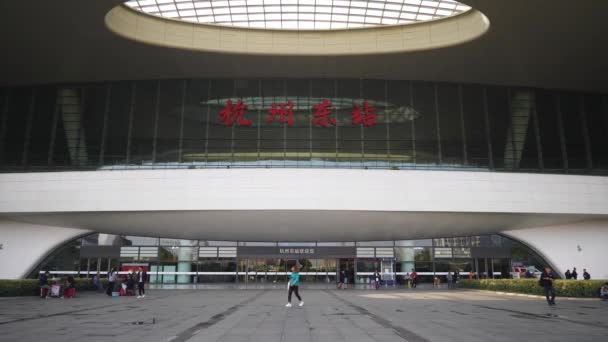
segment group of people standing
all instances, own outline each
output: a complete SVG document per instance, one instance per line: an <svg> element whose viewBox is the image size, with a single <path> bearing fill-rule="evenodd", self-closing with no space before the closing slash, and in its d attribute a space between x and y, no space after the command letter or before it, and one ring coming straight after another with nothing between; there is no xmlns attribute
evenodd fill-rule
<svg viewBox="0 0 608 342"><path fill-rule="evenodd" d="M349 280L352 281L354 277L352 270L340 270L338 282L337 287L339 289L347 289L349 286Z"/></svg>
<svg viewBox="0 0 608 342"><path fill-rule="evenodd" d="M569 268L567 270L564 275L565 275L566 280L578 280L578 271L577 273L576 267L573 267L572 273ZM590 280L591 278L591 276L590 275L586 269L583 269L583 279L586 280Z"/></svg>
<svg viewBox="0 0 608 342"><path fill-rule="evenodd" d="M417 272L413 269L405 274L404 279L408 288L416 288L418 284L419 280ZM458 287L458 283L460 276L459 271L451 271L446 273L446 280L448 285L448 289L453 289ZM349 287L349 280L353 280L349 276L349 272L344 270L340 270L337 286L338 289L345 289ZM373 274L371 278L371 284L373 288L378 289L382 284L382 279L380 271L376 270ZM439 277L435 277L435 284L437 288L440 282ZM474 273L470 271L469 279L474 279Z"/></svg>
<svg viewBox="0 0 608 342"><path fill-rule="evenodd" d="M556 278L556 276L550 267L546 267L542 273L539 280L539 285L543 287L546 299L549 306L555 306L555 294L554 281ZM608 281L599 289L599 294L600 298L604 301L608 301ZM565 276L567 280L578 280L578 274L575 267L571 273L569 269L565 272ZM588 273L586 269L583 269L583 280L590 280L591 278L590 274Z"/></svg>
<svg viewBox="0 0 608 342"><path fill-rule="evenodd" d="M458 288L459 272L455 271L451 272L448 272L446 276L448 285L448 289L451 289Z"/></svg>
<svg viewBox="0 0 608 342"><path fill-rule="evenodd" d="M349 286L349 280L352 281L353 279L352 273L347 270L340 270L337 286L338 289L347 289ZM418 276L416 271L412 268L412 272L406 274L405 279L409 288L416 288L418 283ZM374 289L379 289L383 282L381 274L379 270L375 270L371 278L371 284Z"/></svg>
<svg viewBox="0 0 608 342"><path fill-rule="evenodd" d="M113 292L117 292L121 295L135 295L135 286L137 283L138 294L137 298L145 298L145 283L147 280L147 273L140 266L137 271L133 270L119 278L119 274L114 267L108 273L108 285L105 291L108 296L112 296ZM62 298L67 297L73 297L75 292L75 279L71 275L64 278L50 278L50 272L46 271L41 273L38 279L38 283L40 290L40 296L47 299L49 296ZM99 272L92 277L92 283L95 287L100 294L104 289Z"/></svg>
<svg viewBox="0 0 608 342"><path fill-rule="evenodd" d="M111 297L113 292L117 292L121 295L125 295L130 296L135 295L135 284L137 284L138 294L137 298L145 298L145 283L147 280L147 272L140 266L137 271L133 270L119 278L119 274L113 267L108 273L108 286L105 293Z"/></svg>
<svg viewBox="0 0 608 342"><path fill-rule="evenodd" d="M60 298L68 297L69 298L73 297L75 293L75 280L73 276L68 276L64 278L57 277L51 278L49 270L45 272L41 273L38 279L38 283L40 290L40 297L46 299L50 296Z"/></svg>

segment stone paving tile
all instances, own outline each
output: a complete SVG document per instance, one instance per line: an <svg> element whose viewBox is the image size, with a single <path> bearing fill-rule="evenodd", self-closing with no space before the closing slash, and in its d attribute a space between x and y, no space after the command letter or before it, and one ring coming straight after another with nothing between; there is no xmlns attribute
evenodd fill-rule
<svg viewBox="0 0 608 342"><path fill-rule="evenodd" d="M23 342L42 340L46 342L92 340L97 342L121 340L155 342L237 342L241 341L286 342L312 342L339 341L358 342L497 341L605 341L608 334L608 304L597 301L558 301L557 308L548 308L543 299L522 297L507 297L479 291L408 290L396 291L342 291L312 290L302 291L306 304L302 307L285 308L285 290L153 290L145 299L125 298L109 298L103 295L85 293L72 300L42 300L35 298L0 298L0 341Z"/></svg>

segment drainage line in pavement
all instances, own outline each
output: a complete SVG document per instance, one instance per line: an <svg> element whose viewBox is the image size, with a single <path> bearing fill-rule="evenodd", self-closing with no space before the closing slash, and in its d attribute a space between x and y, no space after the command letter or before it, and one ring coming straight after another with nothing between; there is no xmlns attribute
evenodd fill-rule
<svg viewBox="0 0 608 342"><path fill-rule="evenodd" d="M373 321L387 329L392 329L400 337L409 342L430 342L429 340L413 332L402 327L396 326L394 325L388 320L378 316L372 313L366 309L351 302L346 300L338 295L331 291L326 291L332 296L337 299L345 303L352 308L356 310L361 314L369 316Z"/></svg>
<svg viewBox="0 0 608 342"><path fill-rule="evenodd" d="M260 291L251 297L235 305L230 307L222 312L214 315L208 320L197 324L183 331L178 335L170 339L171 342L184 342L190 339L195 335L201 332L201 330L206 329L225 319L229 315L233 313L238 309L250 303L254 300L258 298L258 296L266 291Z"/></svg>
<svg viewBox="0 0 608 342"><path fill-rule="evenodd" d="M538 319L551 320L557 319L562 320L566 322L599 328L608 329L608 327L604 325L600 322L595 323L591 322L575 320L567 318L567 317L552 313L540 314L522 311L504 308L500 308L477 304L468 304L475 307L486 309L506 312L526 317L534 318ZM457 304L461 304L463 303L458 301L448 298L450 297L441 297L441 300ZM558 308L553 307L553 311Z"/></svg>
<svg viewBox="0 0 608 342"><path fill-rule="evenodd" d="M115 307L118 303L113 303L111 304L93 307L87 307L82 309L76 310L67 311L44 315L40 315L29 317L19 318L7 321L0 322L0 325L15 323L40 319L55 317L74 314L75 313L79 313L94 310L102 309L110 307ZM176 296L173 294L165 296L149 298L146 302L148 302L173 296ZM133 308L129 307L119 311L131 310ZM71 300L76 300L74 299L68 299ZM112 298L108 300L113 300ZM155 318L152 319L155 321Z"/></svg>
<svg viewBox="0 0 608 342"><path fill-rule="evenodd" d="M571 323L577 324L599 328L608 329L608 327L604 325L591 322L580 321L576 320L569 319L559 315L549 313L544 315L521 311L509 309L502 308L498 308L482 305L474 304L470 304L473 306L486 309L508 312L525 316L541 319L546 319L551 320L549 319L555 318Z"/></svg>

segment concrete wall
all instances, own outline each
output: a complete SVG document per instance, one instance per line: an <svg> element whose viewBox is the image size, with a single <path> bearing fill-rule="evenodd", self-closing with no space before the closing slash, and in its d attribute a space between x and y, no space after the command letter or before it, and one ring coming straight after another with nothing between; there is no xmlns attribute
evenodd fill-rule
<svg viewBox="0 0 608 342"><path fill-rule="evenodd" d="M89 232L85 230L63 228L0 220L0 244L2 244L2 249L0 249L0 279L15 279L25 277L31 272L32 268L37 266L49 253L66 242Z"/></svg>

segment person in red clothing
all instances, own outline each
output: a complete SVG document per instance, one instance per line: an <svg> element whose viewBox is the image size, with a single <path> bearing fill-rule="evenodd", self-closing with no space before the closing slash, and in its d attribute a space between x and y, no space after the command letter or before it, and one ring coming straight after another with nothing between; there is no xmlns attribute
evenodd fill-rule
<svg viewBox="0 0 608 342"><path fill-rule="evenodd" d="M412 282L412 288L416 288L417 284L417 274L413 268L412 271L410 274L410 278Z"/></svg>

